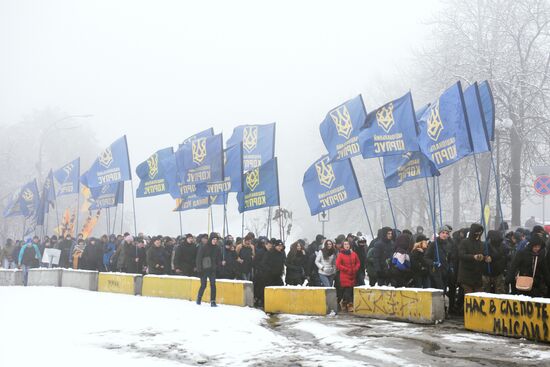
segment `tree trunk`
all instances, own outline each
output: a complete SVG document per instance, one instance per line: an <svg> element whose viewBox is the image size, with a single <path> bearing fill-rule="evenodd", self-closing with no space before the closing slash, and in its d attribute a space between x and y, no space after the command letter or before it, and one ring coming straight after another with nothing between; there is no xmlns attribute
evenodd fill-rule
<svg viewBox="0 0 550 367"><path fill-rule="evenodd" d="M512 226L521 226L521 167L522 145L521 140L516 131L513 127L510 131L511 150L510 148L511 160L511 172L510 183L511 205L512 216L511 221Z"/></svg>

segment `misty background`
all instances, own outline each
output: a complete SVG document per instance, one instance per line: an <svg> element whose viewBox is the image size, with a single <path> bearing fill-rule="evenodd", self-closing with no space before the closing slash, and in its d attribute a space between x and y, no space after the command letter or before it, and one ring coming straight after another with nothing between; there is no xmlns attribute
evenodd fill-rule
<svg viewBox="0 0 550 367"><path fill-rule="evenodd" d="M529 186L534 176L533 165L548 163L548 109L545 104L549 92L544 61L548 55L548 2L468 1L458 5L444 1L276 1L30 1L0 0L0 167L3 173L0 194L4 198L17 188L37 176L40 185L50 168L56 169L80 155L82 172L87 169L100 151L126 133L136 189L135 167L158 149L177 145L194 133L212 127L227 140L236 125L276 123L276 155L279 159L280 205L292 212L292 232L288 239L303 237L311 239L322 230L316 216L311 218L301 185L305 168L326 152L318 129L328 110L361 93L368 111L411 90L416 108L437 98L437 94L456 81L490 80L497 98L497 128L503 131L501 174L515 176L509 169L514 136L506 140L512 125L526 149L522 151L521 182L503 179L504 219L511 220L512 187L518 187L521 225L531 214L542 220L541 200ZM507 91L513 91L516 78L508 72L515 64L513 52L505 47L514 39L505 28L521 21L539 25L542 30L531 46L537 67L528 75L542 84L528 91L533 103L523 109L524 116L504 108ZM459 225L471 221L479 221L480 211L470 157L442 172L441 182L444 222ZM392 222L378 162L355 157L353 161L374 229ZM178 235L180 230L174 201L167 195L135 200L138 231L154 234ZM429 225L424 183L412 182L390 191L400 228ZM330 221L326 226L327 235L369 230L359 200L330 211ZM183 232L199 233L207 231L207 209L182 212ZM265 231L266 210L245 213L246 229ZM235 196L230 194L228 209L230 232L240 236L241 226ZM132 231L130 184L126 183L124 231ZM214 229L221 232L222 207L214 207ZM17 224L18 218L2 219L4 233ZM63 197L58 209L77 204L74 198ZM515 106L524 99L510 93L508 103ZM491 212L495 214L494 183L491 187ZM529 45L529 36L517 38L517 43ZM95 236L106 231L101 218Z"/></svg>

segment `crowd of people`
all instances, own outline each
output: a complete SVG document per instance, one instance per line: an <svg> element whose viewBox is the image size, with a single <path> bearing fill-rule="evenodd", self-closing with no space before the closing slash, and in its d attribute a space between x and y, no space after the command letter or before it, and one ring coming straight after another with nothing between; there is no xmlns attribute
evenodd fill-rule
<svg viewBox="0 0 550 367"><path fill-rule="evenodd" d="M248 234L242 238L229 235L223 238L217 233L173 237L161 236L104 235L99 238L48 237L41 239L37 236L19 242L8 239L0 251L0 265L5 269L23 268L25 286L28 280L28 269L53 266L42 256L48 248L59 249L58 267L100 271L201 277L201 283L196 302L200 304L209 280L211 290L211 305L216 306L216 279L235 279L253 281L256 306L262 307L264 288L268 286L287 286L336 287L340 310L353 311L353 287L363 284L399 287L435 288L444 290L449 302L449 313L462 314L463 294L481 291L502 294L523 294L535 297L550 297L550 254L547 234L542 226L536 225L530 230L521 228L506 232L494 230L486 231L481 225L474 223L470 227L455 230L444 224L430 240L425 234L422 227L417 227L415 233L409 230L398 231L389 227L380 228L375 239L368 241L361 233L342 235L330 240L319 234L311 244L304 240L296 240L287 251L281 240Z"/></svg>

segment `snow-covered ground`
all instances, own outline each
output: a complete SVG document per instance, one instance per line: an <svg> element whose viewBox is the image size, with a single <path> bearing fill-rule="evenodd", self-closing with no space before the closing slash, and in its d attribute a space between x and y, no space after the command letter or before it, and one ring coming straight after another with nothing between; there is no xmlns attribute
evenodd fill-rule
<svg viewBox="0 0 550 367"><path fill-rule="evenodd" d="M524 364L545 365L550 359L550 346L512 339L465 332L459 325L425 326L341 316L313 317L291 316L269 316L258 310L222 305L214 309L205 304L201 306L186 301L92 292L68 288L38 287L0 287L3 315L0 327L0 366L129 366L136 367L205 365L212 366L353 366L368 366L372 365L399 366L438 365L451 362L454 366L466 366L480 363L489 366Z"/></svg>

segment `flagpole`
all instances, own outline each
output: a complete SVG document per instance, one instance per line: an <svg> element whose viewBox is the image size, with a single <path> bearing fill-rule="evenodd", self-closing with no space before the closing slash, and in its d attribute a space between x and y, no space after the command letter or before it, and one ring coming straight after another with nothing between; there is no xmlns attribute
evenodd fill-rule
<svg viewBox="0 0 550 367"><path fill-rule="evenodd" d="M57 197L56 199L56 203L55 207L56 211L56 218L58 230L60 228L59 219L58 207L57 202ZM46 204L49 205L49 204L50 203Z"/></svg>
<svg viewBox="0 0 550 367"><path fill-rule="evenodd" d="M106 208L105 212L106 224L106 231L108 234L109 230L109 218L108 211L109 213L109 208Z"/></svg>
<svg viewBox="0 0 550 367"><path fill-rule="evenodd" d="M485 217L483 205L482 191L479 177L479 173L476 155L474 152L473 156L476 174L476 178L478 190L480 200L481 214L482 224L485 228L486 224L485 221ZM485 235L486 237L486 231L484 231Z"/></svg>
<svg viewBox="0 0 550 367"><path fill-rule="evenodd" d="M244 242L244 235L245 221L244 223L245 219L245 215L244 212L245 214L244 210L241 216L242 216L241 222L242 220L241 227L241 237L243 240Z"/></svg>
<svg viewBox="0 0 550 367"><path fill-rule="evenodd" d="M502 222L497 224L499 229L501 224L504 220L501 201L500 190L500 178L498 174L497 173L496 166L494 160L493 154L491 149L490 155L491 153L491 164L493 172L495 178L496 194L497 203L500 216L500 220Z"/></svg>
<svg viewBox="0 0 550 367"><path fill-rule="evenodd" d="M118 209L118 205L119 207L118 202L115 209L115 213L112 227L112 233L109 233L109 235L112 234L114 234L116 230L116 220Z"/></svg>
<svg viewBox="0 0 550 367"><path fill-rule="evenodd" d="M349 160L354 179L359 193L364 211L367 221L370 233L373 240L375 239L372 228L370 220L365 202L358 182L356 177L355 170L354 170L352 158L349 158Z"/></svg>
<svg viewBox="0 0 550 367"><path fill-rule="evenodd" d="M123 230L124 214L124 201L121 206L121 217L120 234L122 235L124 233Z"/></svg>
<svg viewBox="0 0 550 367"><path fill-rule="evenodd" d="M439 175L436 179L436 176L433 176L435 181L437 182L437 190L439 206L439 219L441 228L443 226L442 213L441 194L440 188L440 184Z"/></svg>
<svg viewBox="0 0 550 367"><path fill-rule="evenodd" d="M131 184L131 192L133 211L134 227L134 231L136 237L137 235L137 227L136 214L135 205L134 192L133 179L130 180Z"/></svg>
<svg viewBox="0 0 550 367"><path fill-rule="evenodd" d="M77 238L79 234L79 221L80 203L80 183L78 183L77 198L76 216L75 233L75 238Z"/></svg>
<svg viewBox="0 0 550 367"><path fill-rule="evenodd" d="M268 209L268 216L266 230L266 237L270 238L269 231L270 230L271 214L272 207L270 206Z"/></svg>
<svg viewBox="0 0 550 367"><path fill-rule="evenodd" d="M180 232L180 236L184 237L183 236L183 232L182 219L181 211L178 211L179 217L179 222Z"/></svg>
<svg viewBox="0 0 550 367"><path fill-rule="evenodd" d="M438 245L437 240L436 220L435 217L435 185L433 189L434 190L434 194L433 211L432 208L432 203L430 191L429 186L428 178L425 176L425 180L427 191L428 200L430 211L431 220L433 229L434 243L435 248L436 262L437 266L441 265L440 264L440 258Z"/></svg>
<svg viewBox="0 0 550 367"><path fill-rule="evenodd" d="M223 228L222 232L223 234L223 238L225 239L227 231L226 233L226 193L224 190L223 197Z"/></svg>
<svg viewBox="0 0 550 367"><path fill-rule="evenodd" d="M390 208L390 211L391 213L394 226L394 229L397 229L397 226L392 203L388 188L387 188L385 184L384 184L388 200ZM382 158L378 157L378 160L382 176L382 179L384 179L384 171L382 166L381 159Z"/></svg>

